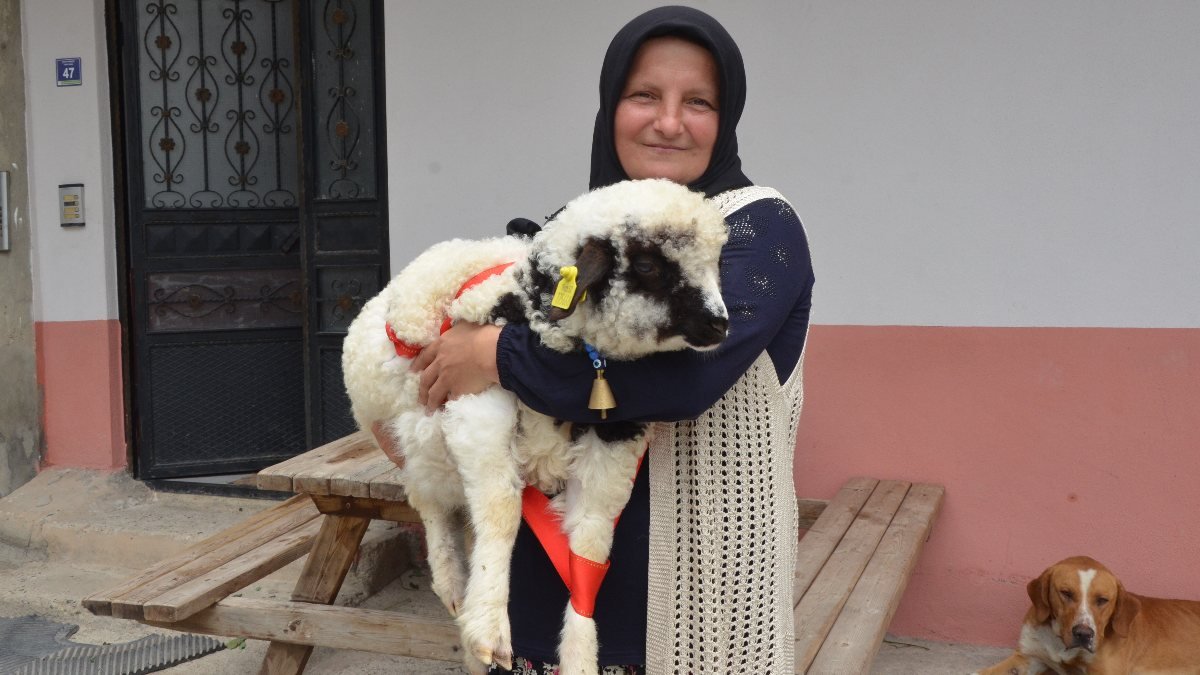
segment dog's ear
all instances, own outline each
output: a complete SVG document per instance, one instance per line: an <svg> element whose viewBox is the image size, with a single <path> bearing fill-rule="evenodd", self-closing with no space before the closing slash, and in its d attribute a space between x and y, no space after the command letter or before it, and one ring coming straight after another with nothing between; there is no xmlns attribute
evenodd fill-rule
<svg viewBox="0 0 1200 675"><path fill-rule="evenodd" d="M1127 636L1133 621L1142 607L1139 599L1125 590L1122 584L1118 583L1118 590L1115 600L1115 609L1108 625L1116 635L1123 637Z"/></svg>
<svg viewBox="0 0 1200 675"><path fill-rule="evenodd" d="M615 253L610 243L590 238L582 246L575 264L577 271L575 292L570 299L568 307L551 306L547 316L550 321L558 321L571 315L587 290L608 277L614 267Z"/></svg>
<svg viewBox="0 0 1200 675"><path fill-rule="evenodd" d="M1051 583L1051 572L1052 568L1048 568L1038 577L1030 581L1027 586L1027 590L1034 612L1034 617L1037 623L1045 623L1050 619L1052 608L1050 603Z"/></svg>

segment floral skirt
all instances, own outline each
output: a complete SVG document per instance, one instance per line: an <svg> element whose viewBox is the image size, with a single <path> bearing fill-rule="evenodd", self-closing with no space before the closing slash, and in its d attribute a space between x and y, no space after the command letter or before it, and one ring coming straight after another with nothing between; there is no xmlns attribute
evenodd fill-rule
<svg viewBox="0 0 1200 675"><path fill-rule="evenodd" d="M513 671L507 671L495 666L489 671L489 675L505 675L509 673L513 675L559 675L559 668L557 664L531 661L520 657L515 657ZM634 665L618 666L603 666L600 670L601 675L641 675L645 672L642 666Z"/></svg>

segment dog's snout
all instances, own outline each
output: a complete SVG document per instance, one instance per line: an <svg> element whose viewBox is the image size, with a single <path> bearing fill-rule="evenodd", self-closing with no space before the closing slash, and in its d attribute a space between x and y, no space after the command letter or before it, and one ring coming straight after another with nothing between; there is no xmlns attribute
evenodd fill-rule
<svg viewBox="0 0 1200 675"><path fill-rule="evenodd" d="M1072 631L1073 647L1079 647L1090 648L1095 635L1094 631L1091 627L1084 625L1077 625L1072 627Z"/></svg>

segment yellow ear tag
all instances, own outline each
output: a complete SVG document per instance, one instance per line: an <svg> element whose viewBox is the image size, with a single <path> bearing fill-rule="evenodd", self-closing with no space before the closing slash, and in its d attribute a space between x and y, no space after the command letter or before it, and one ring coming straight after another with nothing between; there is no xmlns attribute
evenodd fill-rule
<svg viewBox="0 0 1200 675"><path fill-rule="evenodd" d="M566 310L570 309L572 300L577 288L576 279L578 272L577 266L565 266L560 268L561 278L557 285L551 304L554 307Z"/></svg>

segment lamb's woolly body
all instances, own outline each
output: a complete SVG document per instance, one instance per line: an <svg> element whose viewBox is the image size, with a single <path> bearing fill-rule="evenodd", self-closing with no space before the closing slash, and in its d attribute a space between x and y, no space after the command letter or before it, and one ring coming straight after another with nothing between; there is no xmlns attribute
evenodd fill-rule
<svg viewBox="0 0 1200 675"><path fill-rule="evenodd" d="M387 317L400 338L413 344L426 345L437 337L442 321L451 305L460 302L452 299L466 281L479 272L500 263L521 260L528 254L529 241L511 237L499 237L485 240L454 239L436 244L408 264L380 295L387 297ZM487 312L501 292L497 284L499 278L491 278L479 286L472 295L490 296ZM486 314L473 319L481 322L486 319ZM486 293L478 293L485 286L489 288ZM507 271L508 281L511 285L511 273Z"/></svg>
<svg viewBox="0 0 1200 675"><path fill-rule="evenodd" d="M689 346L682 335L696 329L677 326L668 305L681 290L704 304L690 313L724 323L728 317L719 295L718 258L726 237L724 218L702 196L664 180L622 182L576 198L532 241L504 238L481 241L452 240L433 247L410 263L379 295L367 302L350 327L343 348L343 371L356 422L366 430L379 421L404 452L404 480L409 500L425 521L434 591L458 618L471 672L484 672L488 663L512 660L507 616L508 567L520 517L520 493L526 482L556 496L552 506L563 514L571 551L587 559L605 561L612 544L612 523L629 498L638 461L648 442L648 428L633 439L605 443L591 430L572 440L567 427L531 410L499 386L451 401L431 416L417 402L419 374L409 371L410 359L398 356L383 327L388 323L401 340L420 347L435 340L444 317L476 323L503 323L494 315L503 298L520 304L526 319L548 347L568 353L587 340L611 358L627 359ZM603 242L614 258L603 290L558 322L546 317L561 266L573 265L586 242ZM595 622L567 609L560 658L566 674L596 672ZM625 251L631 246L653 246L679 273L678 287L660 288L655 298L629 285L634 276ZM468 575L453 511L466 506L476 535ZM454 297L464 283L478 272L505 261L513 266Z"/></svg>

